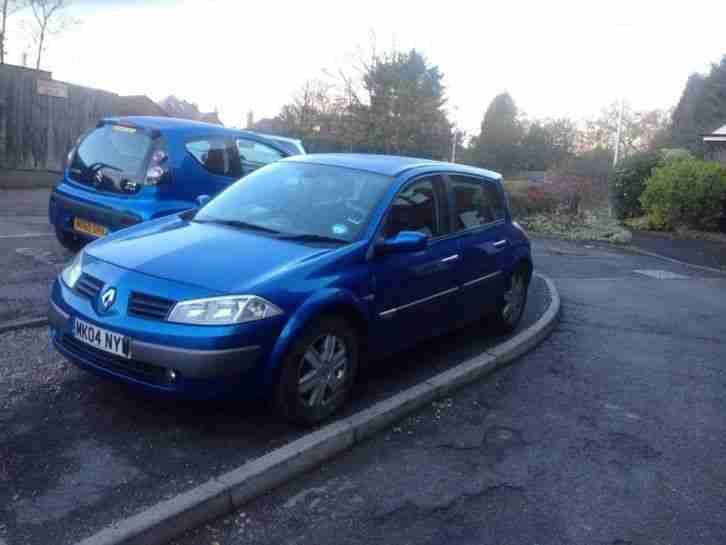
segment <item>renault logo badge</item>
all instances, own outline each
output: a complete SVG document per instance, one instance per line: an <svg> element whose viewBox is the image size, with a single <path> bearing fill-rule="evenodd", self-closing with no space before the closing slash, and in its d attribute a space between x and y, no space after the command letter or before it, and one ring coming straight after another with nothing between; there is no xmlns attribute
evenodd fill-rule
<svg viewBox="0 0 726 545"><path fill-rule="evenodd" d="M101 296L101 303L104 310L109 310L115 301L116 296L116 292L115 288L108 288Z"/></svg>

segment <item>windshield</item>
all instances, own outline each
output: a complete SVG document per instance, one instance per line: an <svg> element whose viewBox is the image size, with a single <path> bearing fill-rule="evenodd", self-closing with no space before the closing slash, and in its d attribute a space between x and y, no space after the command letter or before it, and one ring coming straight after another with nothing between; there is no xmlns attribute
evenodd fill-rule
<svg viewBox="0 0 726 545"><path fill-rule="evenodd" d="M109 168L133 176L140 175L145 158L151 145L151 137L140 130L129 127L111 124L107 124L94 130L85 137L80 144L71 164L71 171L78 171L78 174L83 174L84 169L99 167Z"/></svg>
<svg viewBox="0 0 726 545"><path fill-rule="evenodd" d="M265 167L240 180L208 204L195 215L195 221L213 221L257 227L276 232L280 235L308 235L350 242L356 239L368 223L371 214L390 182L389 178L382 175L339 167L291 162L279 162Z"/></svg>

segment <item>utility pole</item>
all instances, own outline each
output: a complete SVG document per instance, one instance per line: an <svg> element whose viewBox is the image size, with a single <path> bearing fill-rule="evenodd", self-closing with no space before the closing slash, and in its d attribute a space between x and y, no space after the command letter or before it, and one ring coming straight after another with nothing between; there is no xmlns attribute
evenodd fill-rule
<svg viewBox="0 0 726 545"><path fill-rule="evenodd" d="M455 163L456 161L457 136L458 132L456 128L454 128L453 133L452 141L451 158L451 163Z"/></svg>
<svg viewBox="0 0 726 545"><path fill-rule="evenodd" d="M453 128L451 155L451 163L456 163L456 157L457 137L459 132L457 126L456 119L454 119L452 123L452 130ZM458 106L454 106L452 112L452 117L456 118L459 108Z"/></svg>
<svg viewBox="0 0 726 545"><path fill-rule="evenodd" d="M616 167L619 160L622 131L622 125L624 109L624 98L621 98L618 116L615 147L614 154L613 166Z"/></svg>

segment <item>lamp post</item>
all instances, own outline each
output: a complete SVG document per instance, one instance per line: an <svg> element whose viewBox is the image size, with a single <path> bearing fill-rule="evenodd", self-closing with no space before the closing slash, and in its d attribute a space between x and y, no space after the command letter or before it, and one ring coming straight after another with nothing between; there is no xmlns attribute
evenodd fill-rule
<svg viewBox="0 0 726 545"><path fill-rule="evenodd" d="M456 159L457 137L459 133L457 126L455 118L452 122L452 129L453 127L452 136L451 161L451 163L455 163ZM458 106L454 106L452 110L452 117L455 117L456 112L458 112L459 108Z"/></svg>

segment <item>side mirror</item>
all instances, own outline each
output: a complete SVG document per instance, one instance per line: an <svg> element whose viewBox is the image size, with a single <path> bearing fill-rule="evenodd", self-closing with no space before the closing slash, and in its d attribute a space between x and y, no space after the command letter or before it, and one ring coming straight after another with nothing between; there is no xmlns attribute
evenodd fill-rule
<svg viewBox="0 0 726 545"><path fill-rule="evenodd" d="M210 196L206 194L202 194L202 195L197 196L195 200L196 200L197 206L200 208L207 204L211 199Z"/></svg>
<svg viewBox="0 0 726 545"><path fill-rule="evenodd" d="M385 240L376 247L377 254L412 253L426 249L428 237L424 234L416 231L401 231L396 236Z"/></svg>

